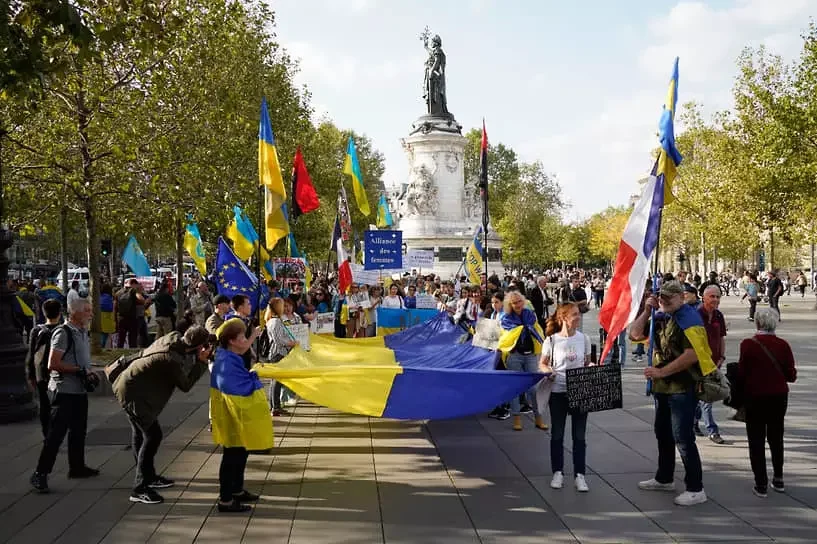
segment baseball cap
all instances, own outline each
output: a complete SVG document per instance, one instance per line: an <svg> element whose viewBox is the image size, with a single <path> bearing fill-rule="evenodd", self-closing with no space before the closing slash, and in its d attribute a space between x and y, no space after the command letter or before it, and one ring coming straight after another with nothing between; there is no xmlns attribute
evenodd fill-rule
<svg viewBox="0 0 817 544"><path fill-rule="evenodd" d="M688 283L684 283L683 288L684 292L689 293L695 294L697 295L698 293L697 289L692 285Z"/></svg>
<svg viewBox="0 0 817 544"><path fill-rule="evenodd" d="M664 282L660 290L660 296L669 297L682 294L684 291L684 289L680 282L674 280L672 281Z"/></svg>

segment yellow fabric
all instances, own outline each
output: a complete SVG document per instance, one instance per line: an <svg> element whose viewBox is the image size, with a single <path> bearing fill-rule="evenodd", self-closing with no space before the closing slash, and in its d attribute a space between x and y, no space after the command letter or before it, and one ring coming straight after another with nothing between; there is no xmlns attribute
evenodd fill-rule
<svg viewBox="0 0 817 544"><path fill-rule="evenodd" d="M269 410L269 405L263 389L258 389L250 396L227 395L216 389L210 388L210 410L212 426L212 435L214 443L226 447L244 447L250 450L265 450L273 447L273 428Z"/></svg>
<svg viewBox="0 0 817 544"><path fill-rule="evenodd" d="M341 308L340 316L339 320L341 325L346 325L348 321L348 305L344 302Z"/></svg>
<svg viewBox="0 0 817 544"><path fill-rule="evenodd" d="M24 316L29 317L34 317L34 313L30 307L23 301L21 297L18 296L16 297L20 306L22 312Z"/></svg>
<svg viewBox="0 0 817 544"><path fill-rule="evenodd" d="M516 344L521 334L523 328L521 325L509 330L503 329L499 339L497 348L501 353L502 361L504 362ZM542 345L536 338L532 338L535 354L541 354ZM541 338L545 337L544 332L539 324L537 322L534 327Z"/></svg>
<svg viewBox="0 0 817 544"><path fill-rule="evenodd" d="M317 404L338 410L376 417L382 417L395 377L403 371L396 361L392 350L375 344L374 339L382 342L382 338L347 341L312 334L310 338L311 349L308 353L299 347L294 347L288 356L274 364L257 364L254 369L260 377L279 380L298 395Z"/></svg>
<svg viewBox="0 0 817 544"><path fill-rule="evenodd" d="M382 327L378 326L376 331L377 337L383 337L387 335L399 332L405 329L399 327L393 328Z"/></svg>
<svg viewBox="0 0 817 544"><path fill-rule="evenodd" d="M102 333L110 334L116 332L116 325L114 316L113 312L100 312L100 324Z"/></svg>
<svg viewBox="0 0 817 544"><path fill-rule="evenodd" d="M717 367L713 361L710 347L709 346L707 334L705 328L701 326L693 326L684 330L685 335L692 346L698 358L698 362L701 374L705 376L715 371Z"/></svg>

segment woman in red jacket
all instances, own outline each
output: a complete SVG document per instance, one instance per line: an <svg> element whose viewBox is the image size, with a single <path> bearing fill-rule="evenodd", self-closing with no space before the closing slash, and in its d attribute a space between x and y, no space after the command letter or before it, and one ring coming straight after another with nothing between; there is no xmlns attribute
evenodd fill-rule
<svg viewBox="0 0 817 544"><path fill-rule="evenodd" d="M768 439L773 467L772 490L784 492L783 471L783 450L784 418L786 413L789 388L786 382L794 382L797 375L792 351L788 342L776 336L775 332L780 316L774 309L764 308L757 310L755 315L756 335L741 342L738 375L744 389L746 414L746 425L750 460L755 480L753 493L759 497L767 497L768 477L766 470L765 443Z"/></svg>

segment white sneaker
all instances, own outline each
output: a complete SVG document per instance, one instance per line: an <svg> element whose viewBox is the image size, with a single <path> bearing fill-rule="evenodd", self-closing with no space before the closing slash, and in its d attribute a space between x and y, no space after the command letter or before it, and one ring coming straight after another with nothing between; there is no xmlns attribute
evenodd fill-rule
<svg viewBox="0 0 817 544"><path fill-rule="evenodd" d="M701 504L707 501L707 497L704 491L702 490L699 492L692 492L686 491L677 496L674 500L675 504L681 506L690 506L694 505Z"/></svg>
<svg viewBox="0 0 817 544"><path fill-rule="evenodd" d="M675 491L675 485L674 481L669 483L662 483L658 482L654 477L652 479L644 481L638 482L638 488L643 490L654 491L664 491L671 492Z"/></svg>
<svg viewBox="0 0 817 544"><path fill-rule="evenodd" d="M551 488L556 489L563 489L563 481L564 479L562 471L556 471L553 476L550 485Z"/></svg>
<svg viewBox="0 0 817 544"><path fill-rule="evenodd" d="M582 492L588 492L589 488L584 475L582 474L577 474L575 478L575 484L577 491Z"/></svg>

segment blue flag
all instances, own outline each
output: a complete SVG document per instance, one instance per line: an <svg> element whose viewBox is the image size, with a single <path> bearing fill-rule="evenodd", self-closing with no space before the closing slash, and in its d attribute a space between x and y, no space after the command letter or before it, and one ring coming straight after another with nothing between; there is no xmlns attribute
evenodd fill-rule
<svg viewBox="0 0 817 544"><path fill-rule="evenodd" d="M122 257L122 261L129 266L136 276L152 276L152 273L149 264L136 239L135 236L131 235L123 252Z"/></svg>
<svg viewBox="0 0 817 544"><path fill-rule="evenodd" d="M258 279L242 260L238 258L223 238L219 238L216 260L216 276L218 293L230 297L240 294L249 296L254 314L257 308ZM261 300L260 309L265 309L270 296L266 285L262 284L261 289Z"/></svg>

